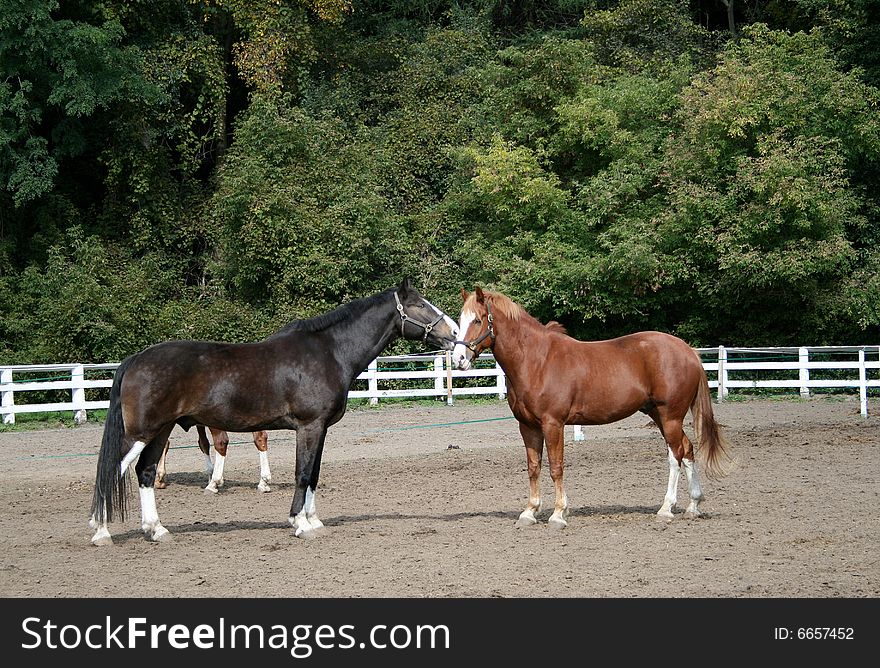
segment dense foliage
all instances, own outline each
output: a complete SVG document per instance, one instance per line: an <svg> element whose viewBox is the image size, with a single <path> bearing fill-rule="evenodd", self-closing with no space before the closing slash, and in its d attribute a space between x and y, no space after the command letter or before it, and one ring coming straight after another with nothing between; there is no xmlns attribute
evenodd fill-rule
<svg viewBox="0 0 880 668"><path fill-rule="evenodd" d="M695 345L877 344L880 319L880 0L670 0L470 0L259 0L0 0L0 363L113 361L166 338L258 340L293 318L310 316L392 285L408 274L426 295L453 315L459 311L459 289L477 284L506 292L540 318L560 320L577 337L596 339L647 328L674 332Z"/></svg>

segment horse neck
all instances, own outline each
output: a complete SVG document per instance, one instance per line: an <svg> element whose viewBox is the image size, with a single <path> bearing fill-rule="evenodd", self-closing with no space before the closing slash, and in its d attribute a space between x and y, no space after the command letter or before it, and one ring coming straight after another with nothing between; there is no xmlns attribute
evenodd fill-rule
<svg viewBox="0 0 880 668"><path fill-rule="evenodd" d="M333 340L335 357L344 371L352 380L367 367L369 363L399 336L400 332L397 322L397 312L392 302L388 300L374 306L355 317L337 324L327 330Z"/></svg>
<svg viewBox="0 0 880 668"><path fill-rule="evenodd" d="M499 313L494 316L496 337L492 350L495 358L504 371L510 383L516 386L525 372L529 360L540 356L540 351L546 343L547 330L541 323L527 314L522 314L518 320L512 320Z"/></svg>

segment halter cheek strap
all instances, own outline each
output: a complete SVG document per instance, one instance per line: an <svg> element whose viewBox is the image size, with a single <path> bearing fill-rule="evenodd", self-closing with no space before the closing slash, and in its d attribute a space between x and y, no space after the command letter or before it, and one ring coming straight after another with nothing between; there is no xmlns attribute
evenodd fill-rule
<svg viewBox="0 0 880 668"><path fill-rule="evenodd" d="M427 337L437 323L443 319L444 315L441 313L431 323L423 323L411 317L405 313L403 306L396 291L395 290L394 295L396 303L396 307L399 314L400 320L401 336L404 336L404 327L406 322L408 321L424 329L424 334L422 338L423 342L427 342Z"/></svg>
<svg viewBox="0 0 880 668"><path fill-rule="evenodd" d="M487 300L486 304L487 312L487 331L478 338L472 341L457 340L452 343L461 344L468 348L475 356L479 354L477 350L478 345L487 338L491 339L490 347L491 349L494 345L496 337L494 327L494 320L489 303Z"/></svg>

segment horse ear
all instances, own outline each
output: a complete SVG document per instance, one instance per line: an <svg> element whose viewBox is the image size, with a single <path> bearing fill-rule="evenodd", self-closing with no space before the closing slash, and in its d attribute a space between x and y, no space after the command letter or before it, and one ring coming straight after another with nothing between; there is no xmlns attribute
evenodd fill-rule
<svg viewBox="0 0 880 668"><path fill-rule="evenodd" d="M400 297L404 297L413 289L411 283L410 279L407 275L403 280L399 288Z"/></svg>
<svg viewBox="0 0 880 668"><path fill-rule="evenodd" d="M475 292L476 298L479 303L484 303L485 301L485 296L482 290L479 286L475 286Z"/></svg>
<svg viewBox="0 0 880 668"><path fill-rule="evenodd" d="M462 299L463 302L468 300L467 299L469 298L470 294L468 291L463 288L461 288L460 292Z"/></svg>

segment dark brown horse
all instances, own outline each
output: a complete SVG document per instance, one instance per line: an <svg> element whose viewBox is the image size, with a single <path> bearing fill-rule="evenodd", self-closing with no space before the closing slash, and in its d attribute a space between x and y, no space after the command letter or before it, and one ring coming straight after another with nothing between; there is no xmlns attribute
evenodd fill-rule
<svg viewBox="0 0 880 668"><path fill-rule="evenodd" d="M159 523L154 488L157 465L175 423L187 430L198 423L233 432L285 429L296 430L296 463L295 488L289 518L297 536L309 536L324 526L317 516L315 497L327 428L343 418L352 381L397 337L419 340L431 346L451 349L457 336L456 324L404 280L400 286L354 301L312 319L294 321L261 342L236 344L199 341L169 341L155 345L125 359L115 373L98 461L92 507L93 545L107 545L113 543L107 525L117 513L124 520L129 465L134 463L139 486L142 530L151 541L168 539L168 530Z"/></svg>
<svg viewBox="0 0 880 668"><path fill-rule="evenodd" d="M657 515L664 519L672 519L681 467L687 476L690 501L685 516L699 516L698 504L704 498L694 464L695 452L682 427L688 409L692 413L696 440L705 471L711 478L722 476L726 445L714 416L706 376L697 352L679 338L659 332L641 332L610 340L585 342L570 338L559 323L542 324L505 295L481 290L478 286L472 295L462 290L464 302L459 327L464 340L456 342L452 357L459 369L467 369L482 351L490 348L506 376L509 405L518 422L526 449L530 487L529 500L517 523L523 526L534 524L541 507L539 480L544 443L556 496L555 509L548 521L553 528L565 528L568 502L563 482L565 424L585 425L613 423L640 411L650 416L660 429L668 448L669 476L666 495Z"/></svg>
<svg viewBox="0 0 880 668"><path fill-rule="evenodd" d="M205 467L210 479L204 492L217 493L224 483L223 477L226 457L229 443L229 437L227 432L213 427L206 428L211 431L211 439L216 454L213 462L210 455L211 444L208 440L205 425L197 425L198 445L205 458ZM268 431L262 430L253 432L253 442L259 453L260 463L260 480L256 488L261 492L267 493L271 491L271 474L268 457ZM166 475L166 461L171 441L166 441L165 448L157 466L157 472L154 488L161 489L167 488Z"/></svg>

